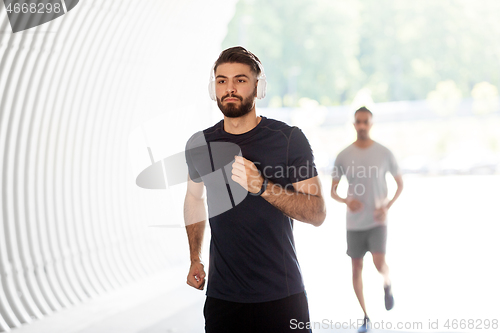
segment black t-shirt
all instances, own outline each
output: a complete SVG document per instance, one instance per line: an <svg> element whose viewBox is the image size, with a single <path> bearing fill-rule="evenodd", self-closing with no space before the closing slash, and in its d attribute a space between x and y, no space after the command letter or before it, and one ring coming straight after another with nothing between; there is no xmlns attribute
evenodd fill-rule
<svg viewBox="0 0 500 333"><path fill-rule="evenodd" d="M265 177L278 185L291 187L293 183L317 176L310 145L300 128L289 126L282 122L262 117L260 122L254 129L242 134L234 135L224 131L223 120L209 128L192 136L186 145L186 157L190 178L196 182L203 181L206 187L211 235L207 296L235 302L249 303L269 301L284 298L303 291L304 287L300 270L296 255L293 234L293 220L288 217L260 196L251 196L242 186L231 180L232 165L235 155L240 155L253 162Z"/></svg>

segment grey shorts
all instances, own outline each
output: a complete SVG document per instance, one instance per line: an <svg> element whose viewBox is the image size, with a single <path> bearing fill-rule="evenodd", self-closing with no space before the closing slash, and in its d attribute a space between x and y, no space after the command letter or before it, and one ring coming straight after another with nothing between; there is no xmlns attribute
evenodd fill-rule
<svg viewBox="0 0 500 333"><path fill-rule="evenodd" d="M357 231L347 230L347 254L352 258L362 258L368 250L372 253L386 253L387 225L382 225L366 230Z"/></svg>

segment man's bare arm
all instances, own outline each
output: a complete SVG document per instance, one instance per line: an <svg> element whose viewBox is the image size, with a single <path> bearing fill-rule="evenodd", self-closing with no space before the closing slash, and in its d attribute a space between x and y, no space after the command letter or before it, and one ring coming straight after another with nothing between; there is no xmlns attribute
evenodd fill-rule
<svg viewBox="0 0 500 333"><path fill-rule="evenodd" d="M397 189L394 196L389 202L386 207L387 207L388 210L394 203L398 198L402 192L403 188L403 180L401 175L398 175L394 177L394 178L397 184Z"/></svg>
<svg viewBox="0 0 500 333"><path fill-rule="evenodd" d="M346 199L339 196L337 192L337 189L340 182L340 179L333 179L332 182L331 193L331 197L335 200L341 203L346 203Z"/></svg>
<svg viewBox="0 0 500 333"><path fill-rule="evenodd" d="M266 189L261 196L270 203L281 211L286 215L294 219L311 224L315 226L319 226L324 222L326 215L326 209L323 197L321 191L321 184L318 176L306 180L294 183L292 188L286 187L284 188L269 181Z"/></svg>
<svg viewBox="0 0 500 333"><path fill-rule="evenodd" d="M326 216L326 210L321 191L321 185L318 176L298 182L287 188L282 187L269 181L266 190L261 196L286 215L297 220L317 226L322 224ZM254 163L240 156L236 156L232 171L232 180L238 183L251 193L258 193L262 186L264 180Z"/></svg>
<svg viewBox="0 0 500 333"><path fill-rule="evenodd" d="M384 206L377 208L374 213L375 219L375 220L380 221L385 221L389 208L391 207L400 195L403 189L403 182L401 174L394 177L394 178L397 184L397 189L395 194L393 198Z"/></svg>
<svg viewBox="0 0 500 333"><path fill-rule="evenodd" d="M331 194L332 198L341 203L342 203L346 204L349 210L353 212L355 212L359 211L363 208L363 204L358 200L351 197L343 198L338 195L337 190L340 180L336 179L332 180Z"/></svg>
<svg viewBox="0 0 500 333"><path fill-rule="evenodd" d="M204 203L204 186L203 182L197 183L188 178L187 190L184 205L184 219L188 238L190 253L190 258L191 264L189 273L187 279L187 284L197 289L203 290L205 282L205 274L204 267L201 256L203 240L206 222L206 213Z"/></svg>

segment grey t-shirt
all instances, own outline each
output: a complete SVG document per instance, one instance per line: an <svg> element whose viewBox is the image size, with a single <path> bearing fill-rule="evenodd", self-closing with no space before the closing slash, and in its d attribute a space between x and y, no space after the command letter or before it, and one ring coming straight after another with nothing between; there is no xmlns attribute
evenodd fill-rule
<svg viewBox="0 0 500 333"><path fill-rule="evenodd" d="M340 180L342 176L346 176L349 185L347 197L352 197L362 202L363 207L360 211L352 212L347 208L346 222L347 230L366 230L382 224L374 220L373 212L387 202L387 185L385 177L387 172L390 172L393 176L397 176L400 172L394 156L390 150L377 142L373 142L373 144L366 148L360 148L352 144L339 153L335 161L332 177L335 180Z"/></svg>

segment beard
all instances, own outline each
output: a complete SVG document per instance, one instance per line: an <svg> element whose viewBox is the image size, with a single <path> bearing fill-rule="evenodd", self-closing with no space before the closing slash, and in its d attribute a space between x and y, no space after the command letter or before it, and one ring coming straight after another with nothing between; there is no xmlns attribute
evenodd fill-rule
<svg viewBox="0 0 500 333"><path fill-rule="evenodd" d="M222 99L217 98L217 103L219 108L226 117L231 118L236 118L241 117L249 113L254 107L254 94L244 99L241 96L232 94L228 94L220 98ZM238 98L242 103L238 106L234 103L229 103L225 105L222 104L222 100L229 97Z"/></svg>
<svg viewBox="0 0 500 333"><path fill-rule="evenodd" d="M357 132L357 135L358 139L362 140L366 140L369 139L368 132L367 130L361 130Z"/></svg>

